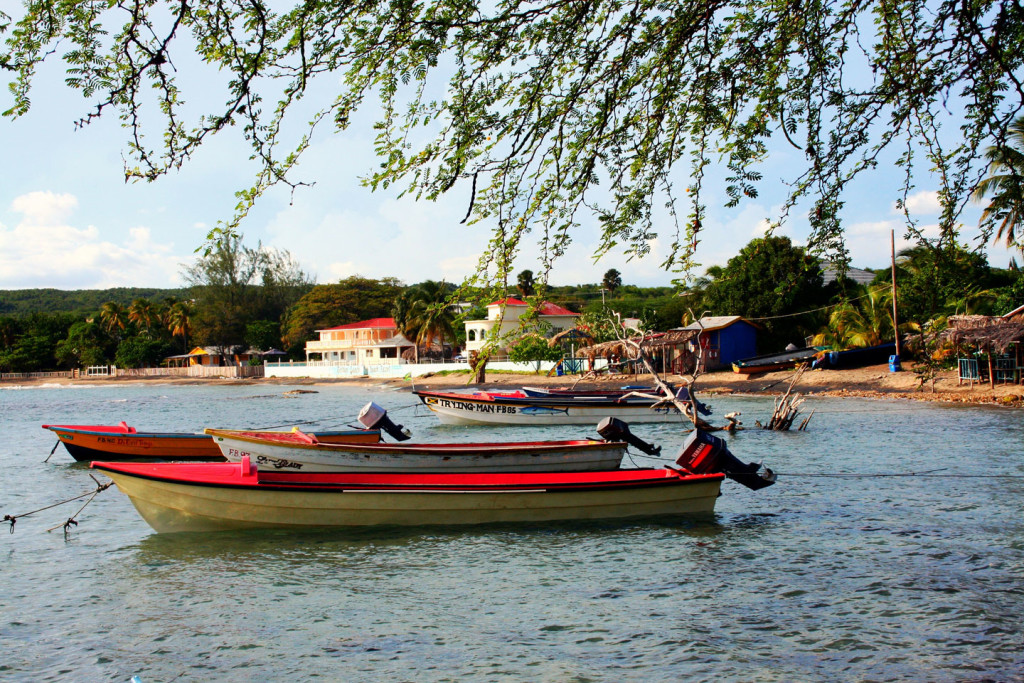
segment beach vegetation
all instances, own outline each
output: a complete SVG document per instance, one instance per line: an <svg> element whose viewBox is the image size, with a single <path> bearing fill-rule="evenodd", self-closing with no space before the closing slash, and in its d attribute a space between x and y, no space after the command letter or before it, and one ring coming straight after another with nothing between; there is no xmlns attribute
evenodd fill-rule
<svg viewBox="0 0 1024 683"><path fill-rule="evenodd" d="M81 368L93 366L105 365L111 357L115 343L98 322L80 321L74 323L70 328L66 337L56 344L54 355L60 367L69 368Z"/></svg>
<svg viewBox="0 0 1024 683"><path fill-rule="evenodd" d="M707 278L692 289L694 318L709 316L738 315L762 327L758 337L759 348L769 349L782 348L791 343L802 346L805 337L817 331L824 319L821 309L829 304L836 294L835 286L825 286L819 260L802 247L795 246L788 237L777 236L754 239L724 265L707 268Z"/></svg>
<svg viewBox="0 0 1024 683"><path fill-rule="evenodd" d="M988 201L980 220L986 235L991 235L994 242L1004 241L1008 248L1015 247L1024 251L1024 168L1024 116L1020 116L1006 130L1006 144L990 146L985 152L985 157L989 162L990 175L979 182L972 197L979 202Z"/></svg>
<svg viewBox="0 0 1024 683"><path fill-rule="evenodd" d="M512 344L508 351L509 360L516 362L557 361L562 358L563 352L560 346L551 346L547 337L534 333L527 333Z"/></svg>

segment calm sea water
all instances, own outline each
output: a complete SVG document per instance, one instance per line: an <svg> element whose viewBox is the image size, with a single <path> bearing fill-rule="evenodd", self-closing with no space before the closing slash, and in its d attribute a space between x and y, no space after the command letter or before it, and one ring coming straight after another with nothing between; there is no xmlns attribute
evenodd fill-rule
<svg viewBox="0 0 1024 683"><path fill-rule="evenodd" d="M776 486L756 493L726 481L714 519L459 528L386 529L308 533L154 534L115 488L98 495L69 534L45 531L79 510L78 502L20 520L12 535L2 531L3 585L0 595L0 679L81 681L262 680L412 681L891 680L966 681L1024 679L1024 417L1020 411L859 400L811 399L815 412L807 432L742 432L729 439L732 451L745 460L761 460L783 474ZM290 398L281 386L174 386L149 384L77 388L0 389L0 513L19 514L95 488L86 467L74 463L62 447L44 464L55 439L41 423L130 423L142 429L192 431L208 426L264 427L318 418L323 426L352 423L362 404L375 399L424 441L561 438L593 433L583 427L493 430L439 426L407 393L333 386ZM713 398L716 415L739 409L748 425L770 413L769 399ZM674 452L683 438L672 425L638 425L634 431ZM831 478L808 474L921 472L942 469L930 477Z"/></svg>

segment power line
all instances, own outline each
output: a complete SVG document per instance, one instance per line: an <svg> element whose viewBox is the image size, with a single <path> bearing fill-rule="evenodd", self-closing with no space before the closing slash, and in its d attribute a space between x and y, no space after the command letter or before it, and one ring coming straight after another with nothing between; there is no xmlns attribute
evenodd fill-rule
<svg viewBox="0 0 1024 683"><path fill-rule="evenodd" d="M886 286L877 288L873 290L869 290L867 294L847 300L843 302L805 311L801 312L774 316L751 318L745 317L743 318L749 321L761 321L801 316L807 314L839 307L851 302L869 297L872 293L890 289Z"/></svg>

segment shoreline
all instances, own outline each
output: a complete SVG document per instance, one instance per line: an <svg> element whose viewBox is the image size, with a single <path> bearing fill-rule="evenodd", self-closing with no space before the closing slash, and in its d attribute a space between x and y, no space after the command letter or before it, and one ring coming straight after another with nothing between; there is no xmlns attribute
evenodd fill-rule
<svg viewBox="0 0 1024 683"><path fill-rule="evenodd" d="M180 377L56 378L0 379L0 390L18 387L74 387L145 383L172 385L205 385L327 386L334 385L365 386L384 386L400 389L453 390L473 388L509 388L517 385L593 389L632 384L650 384L651 375L609 375L583 381L574 375L554 376L489 372L484 384L469 384L469 374L425 375L414 380L373 378L186 378ZM988 384L958 385L956 370L939 372L932 392L929 386L920 387L920 381L911 368L891 374L886 364L853 369L831 370L810 370L803 373L792 392L806 396L866 398L1024 407L1024 385L997 383L993 389ZM748 376L732 372L715 372L700 376L697 381L697 394L708 396L732 394L774 396L785 393L794 375L792 369ZM679 382L680 376L665 376L666 381Z"/></svg>

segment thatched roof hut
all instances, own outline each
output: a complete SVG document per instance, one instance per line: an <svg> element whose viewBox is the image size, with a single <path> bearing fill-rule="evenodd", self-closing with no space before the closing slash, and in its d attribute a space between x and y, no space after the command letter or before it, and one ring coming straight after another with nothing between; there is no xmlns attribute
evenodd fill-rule
<svg viewBox="0 0 1024 683"><path fill-rule="evenodd" d="M1024 322L1008 322L1005 318L976 315L950 316L949 327L940 334L945 339L957 345L974 345L987 352L1004 354L1012 344L1024 341Z"/></svg>
<svg viewBox="0 0 1024 683"><path fill-rule="evenodd" d="M617 357L632 360L638 359L639 355L634 348L628 346L621 341L614 340L597 344L578 350L578 356L591 359L602 358L610 358Z"/></svg>
<svg viewBox="0 0 1024 683"><path fill-rule="evenodd" d="M675 347L683 344L695 338L700 334L700 330L694 329L675 329L644 341L643 346L648 349L657 349L667 347Z"/></svg>

